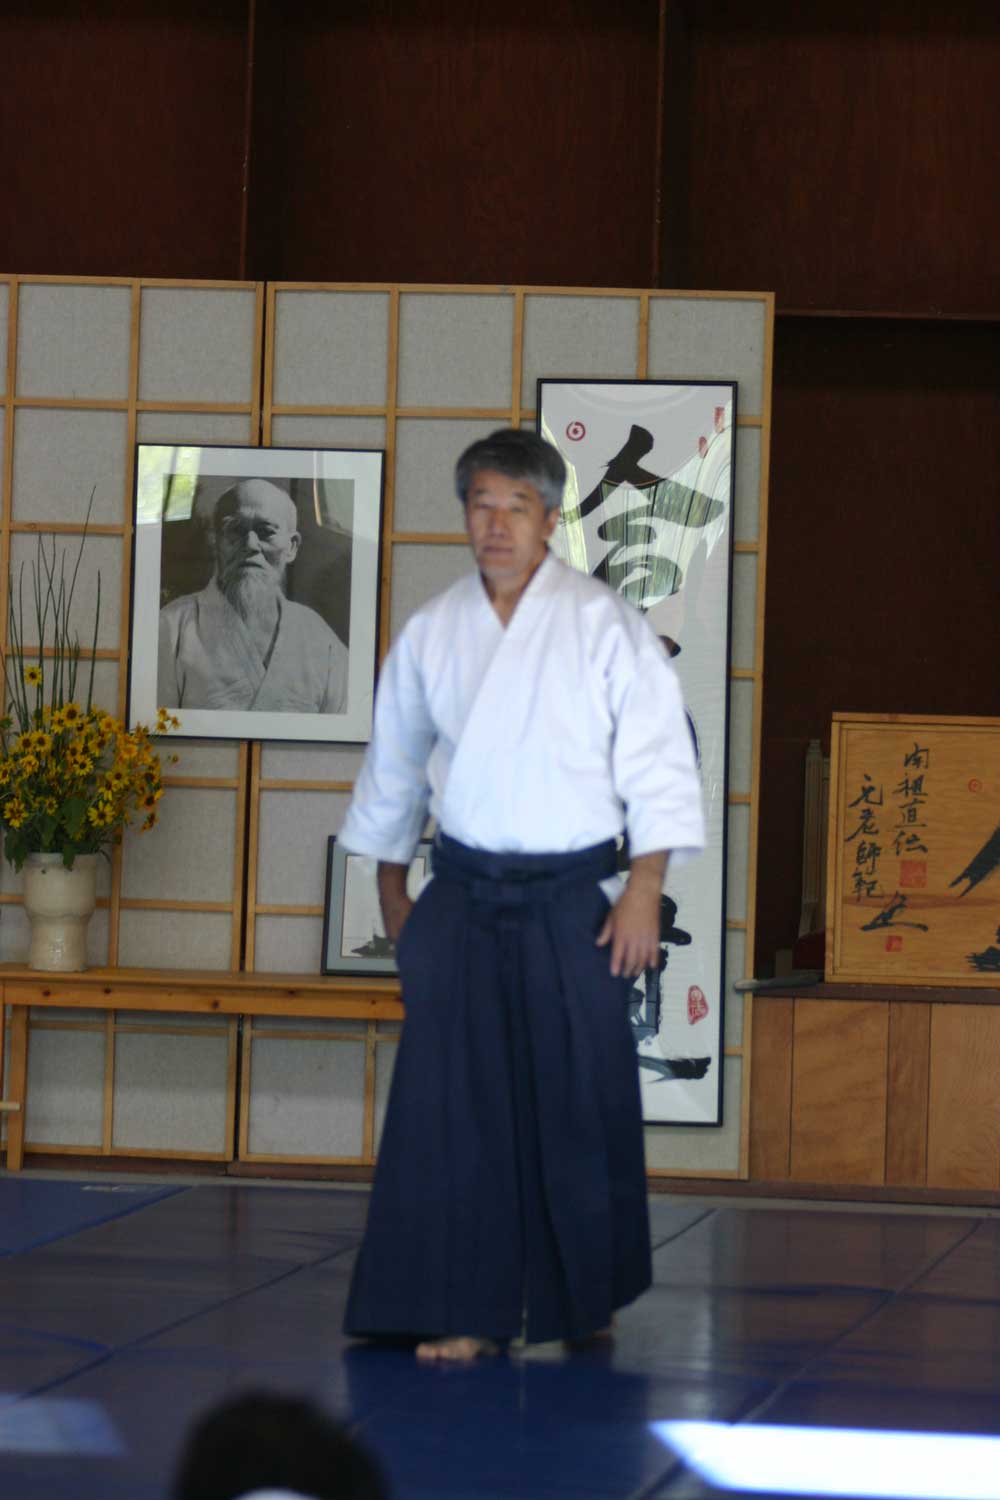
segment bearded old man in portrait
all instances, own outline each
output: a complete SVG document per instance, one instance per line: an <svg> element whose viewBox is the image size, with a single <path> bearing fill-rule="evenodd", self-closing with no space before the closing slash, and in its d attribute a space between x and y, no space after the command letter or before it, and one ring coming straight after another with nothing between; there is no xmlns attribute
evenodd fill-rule
<svg viewBox="0 0 1000 1500"><path fill-rule="evenodd" d="M169 707L335 714L345 711L349 654L342 642L314 610L286 598L284 578L302 543L294 502L286 491L268 480L253 478L238 481L218 498L212 518L215 566L213 578L202 590L173 599L160 611L157 701Z"/></svg>

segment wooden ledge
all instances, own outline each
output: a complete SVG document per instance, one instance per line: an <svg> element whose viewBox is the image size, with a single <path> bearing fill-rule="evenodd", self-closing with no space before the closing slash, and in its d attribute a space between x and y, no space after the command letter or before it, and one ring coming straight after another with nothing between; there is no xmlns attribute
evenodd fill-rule
<svg viewBox="0 0 1000 1500"><path fill-rule="evenodd" d="M95 968L73 973L42 972L10 963L0 965L0 998L10 1006L45 1006L219 1014L290 1015L305 1018L402 1019L399 979L394 976L322 976L292 973L236 973L217 971L122 968Z"/></svg>
<svg viewBox="0 0 1000 1500"><path fill-rule="evenodd" d="M979 986L914 985L852 984L840 982L828 982L796 986L793 980L787 985L770 987L754 992L754 1004L772 999L788 1000L851 1001L895 1003L906 1002L912 1003L1000 1005L1000 988L986 988Z"/></svg>

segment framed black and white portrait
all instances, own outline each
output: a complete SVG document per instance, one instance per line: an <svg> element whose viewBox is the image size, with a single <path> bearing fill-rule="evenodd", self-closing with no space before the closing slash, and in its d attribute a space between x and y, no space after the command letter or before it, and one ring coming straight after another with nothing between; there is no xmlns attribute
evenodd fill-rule
<svg viewBox="0 0 1000 1500"><path fill-rule="evenodd" d="M178 716L181 734L200 737L365 742L370 734L374 690L384 456L380 451L241 448L139 444L136 457L134 553L129 672L129 722L153 722L161 705Z"/></svg>
<svg viewBox="0 0 1000 1500"><path fill-rule="evenodd" d="M348 852L342 843L334 836L329 838L321 972L328 975L396 974L395 946L385 933L377 893L377 862L372 858ZM407 875L407 894L415 901L431 876L431 842L420 841Z"/></svg>
<svg viewBox="0 0 1000 1500"><path fill-rule="evenodd" d="M659 963L635 981L629 995L629 1016L637 1056L644 1117L647 1122L713 1126L722 1123L727 854L726 850L735 433L737 429L737 386L733 380L580 382L545 378L538 382L538 431L562 453L568 474L562 517L550 545L566 562L602 580L646 615L672 660L682 687L706 813L707 845L700 858L668 872L661 898Z"/></svg>

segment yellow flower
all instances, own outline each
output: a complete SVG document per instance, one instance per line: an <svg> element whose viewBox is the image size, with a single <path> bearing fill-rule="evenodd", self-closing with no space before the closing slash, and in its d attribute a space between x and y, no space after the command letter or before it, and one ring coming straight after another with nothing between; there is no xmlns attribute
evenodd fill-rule
<svg viewBox="0 0 1000 1500"><path fill-rule="evenodd" d="M51 735L43 731L36 731L32 737L33 741L33 746L36 754L43 755L47 754L51 751L52 745L52 739Z"/></svg>
<svg viewBox="0 0 1000 1500"><path fill-rule="evenodd" d="M141 825L140 831L147 831L153 828L156 824L158 820L158 816L155 811L151 811Z"/></svg>
<svg viewBox="0 0 1000 1500"><path fill-rule="evenodd" d="M62 706L51 710L50 726L53 732L59 732L63 730L67 727L67 722L65 714L65 708Z"/></svg>
<svg viewBox="0 0 1000 1500"><path fill-rule="evenodd" d="M37 757L30 751L21 755L20 762L20 769L23 774L29 775L35 772L39 767L39 763Z"/></svg>
<svg viewBox="0 0 1000 1500"><path fill-rule="evenodd" d="M53 796L49 796L44 798L42 803L43 809L48 814L53 815L58 811L58 800Z"/></svg>
<svg viewBox="0 0 1000 1500"><path fill-rule="evenodd" d="M63 720L66 725L71 726L76 726L81 720L83 716L80 707L76 703L72 701L63 705L62 710Z"/></svg>
<svg viewBox="0 0 1000 1500"><path fill-rule="evenodd" d="M33 686L37 686L41 684L43 679L43 672L41 667L37 665L32 665L24 668L23 675L24 682L28 685Z"/></svg>
<svg viewBox="0 0 1000 1500"><path fill-rule="evenodd" d="M4 804L3 811L4 820L13 828L17 829L25 822L27 814L25 806L20 797L13 796Z"/></svg>
<svg viewBox="0 0 1000 1500"><path fill-rule="evenodd" d="M13 774L13 767L12 762L8 759L0 760L0 787L4 786L10 781Z"/></svg>

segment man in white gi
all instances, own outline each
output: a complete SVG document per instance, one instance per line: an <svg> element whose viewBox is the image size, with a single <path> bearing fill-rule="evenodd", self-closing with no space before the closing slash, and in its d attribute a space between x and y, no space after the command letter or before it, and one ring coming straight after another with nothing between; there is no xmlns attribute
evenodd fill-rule
<svg viewBox="0 0 1000 1500"><path fill-rule="evenodd" d="M649 1286L650 1261L639 1088L627 1010L630 979L658 961L660 896L669 851L682 857L704 844L699 786L678 683L667 656L645 618L601 583L564 565L548 552L566 476L559 452L530 432L502 431L468 449L457 462L456 483L477 568L410 618L386 660L379 683L374 731L341 835L348 848L379 860L379 890L387 932L396 942L406 1013L368 1220L344 1320L351 1335L415 1335L421 1359L468 1360L513 1338L582 1340L609 1327L613 1312ZM414 907L406 893L406 872L429 810L437 821L432 878ZM625 831L631 848L631 874L623 893L616 879L616 836Z"/></svg>
<svg viewBox="0 0 1000 1500"><path fill-rule="evenodd" d="M173 599L160 613L157 701L169 707L337 714L345 710L347 684L347 650L317 612L284 597L285 576L301 542L294 503L287 492L265 479L241 479L218 499L213 516L215 574L202 591Z"/></svg>

